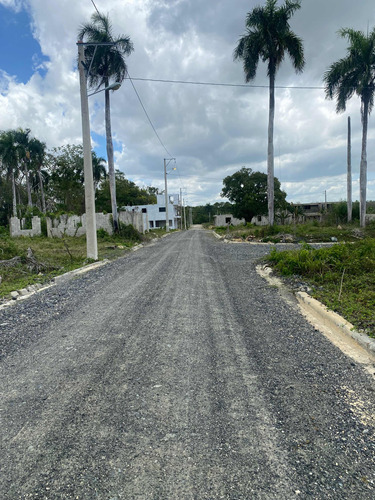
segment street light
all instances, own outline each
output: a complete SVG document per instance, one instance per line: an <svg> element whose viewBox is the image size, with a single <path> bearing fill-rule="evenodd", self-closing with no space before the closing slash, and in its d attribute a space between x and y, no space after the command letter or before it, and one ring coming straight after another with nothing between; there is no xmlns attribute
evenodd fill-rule
<svg viewBox="0 0 375 500"><path fill-rule="evenodd" d="M164 158L164 170L165 190L165 195L166 215L166 232L169 232L169 221L168 206L169 202L167 188L167 172L167 167L171 161L175 160L175 158L172 158L168 159ZM176 170L175 166L172 170Z"/></svg>
<svg viewBox="0 0 375 500"><path fill-rule="evenodd" d="M113 90L113 91L117 90L121 87L121 83L119 82L115 82L113 83L107 87L104 88L96 91L92 93L88 94L88 98L89 97L93 95L97 94L106 90Z"/></svg>
<svg viewBox="0 0 375 500"><path fill-rule="evenodd" d="M92 61L88 70L86 65L84 47L88 45L95 45L94 58L97 46L107 45L109 46L116 45L113 43L98 43L96 44L77 41L78 51L78 65L80 80L81 114L82 122L82 130L84 161L84 174L85 196L86 230L87 254L88 259L98 260L98 255L96 225L95 196L93 176L91 144L90 127L88 101L88 96L101 92L98 91L88 95L87 90L87 84L86 69L89 73L91 67ZM115 90L119 88L121 84L118 81L103 90L110 89Z"/></svg>

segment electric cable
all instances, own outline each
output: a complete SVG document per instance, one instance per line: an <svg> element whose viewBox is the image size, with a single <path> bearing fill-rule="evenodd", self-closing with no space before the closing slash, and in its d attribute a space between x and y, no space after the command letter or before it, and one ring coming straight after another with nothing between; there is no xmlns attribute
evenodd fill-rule
<svg viewBox="0 0 375 500"><path fill-rule="evenodd" d="M213 82L203 82L195 81L175 80L159 79L151 78L142 78L138 77L132 79L135 81L140 81L162 83L183 84L205 86L231 87L248 88L255 88L268 89L269 85L238 84L227 83ZM325 90L325 87L317 86L287 86L275 85L275 89L285 89L308 90Z"/></svg>
<svg viewBox="0 0 375 500"><path fill-rule="evenodd" d="M162 141L153 124L142 101L138 92L133 82L133 80L130 76L128 71L127 73L128 75L127 79L130 81L134 91L145 114L155 134L161 145L168 155L171 157L173 156L168 150Z"/></svg>

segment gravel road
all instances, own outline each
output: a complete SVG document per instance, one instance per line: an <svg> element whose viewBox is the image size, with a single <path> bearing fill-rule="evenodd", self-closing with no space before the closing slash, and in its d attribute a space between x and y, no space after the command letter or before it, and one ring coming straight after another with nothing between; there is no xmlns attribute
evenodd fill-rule
<svg viewBox="0 0 375 500"><path fill-rule="evenodd" d="M286 300L255 272L255 261L269 250L268 245L226 245L205 231L192 230L172 235L108 265L45 290L0 312L1 402L0 499L12 499L169 499L173 500L208 499L375 499L375 386L370 376L304 320L293 303Z"/></svg>

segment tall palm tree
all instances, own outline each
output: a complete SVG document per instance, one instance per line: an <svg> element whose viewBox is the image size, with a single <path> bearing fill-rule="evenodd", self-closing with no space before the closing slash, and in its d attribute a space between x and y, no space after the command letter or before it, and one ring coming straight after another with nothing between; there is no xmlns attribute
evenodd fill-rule
<svg viewBox="0 0 375 500"><path fill-rule="evenodd" d="M31 138L28 145L28 150L30 157L30 163L33 170L37 173L41 198L41 204L43 213L47 212L46 211L46 206L44 188L44 183L43 176L42 167L44 163L46 155L46 144L35 138Z"/></svg>
<svg viewBox="0 0 375 500"><path fill-rule="evenodd" d="M31 187L29 171L30 163L30 153L29 148L30 136L31 130L19 128L14 133L18 154L18 159L21 166L22 164L22 169L24 170L26 183L28 202L28 206L31 207L33 206L31 192Z"/></svg>
<svg viewBox="0 0 375 500"><path fill-rule="evenodd" d="M341 112L345 111L347 102L355 93L360 98L361 104L362 134L362 143L360 169L360 223L361 227L365 227L366 217L367 162L367 139L368 121L374 102L375 80L375 27L370 33L365 34L361 31L346 28L339 31L340 36L347 39L349 43L347 50L347 56L332 64L324 75L324 80L327 98L331 99L336 98L336 108L337 112Z"/></svg>
<svg viewBox="0 0 375 500"><path fill-rule="evenodd" d="M113 43L116 45L108 46L87 46L85 50L85 56L88 67L92 66L88 78L88 82L91 88L99 89L100 87L107 88L111 82L117 82L121 83L125 78L127 74L127 66L124 57L130 55L133 50L133 45L129 37L124 35L117 37L113 36L111 23L108 16L98 13L94 13L91 19L91 23L85 24L80 28L78 35L79 40L94 43ZM109 90L105 90L105 119L108 166L110 185L112 212L114 226L114 230L118 231L118 219L116 197L116 190L113 145L111 128L110 107L110 97Z"/></svg>
<svg viewBox="0 0 375 500"><path fill-rule="evenodd" d="M269 109L267 165L268 183L268 198L269 225L274 225L274 152L273 139L275 104L275 79L277 71L285 57L286 52L289 56L296 72L302 71L305 63L302 40L290 29L289 20L297 9L301 7L300 0L286 0L283 6L277 7L277 0L267 0L265 6L258 6L248 13L246 19L246 33L240 38L237 46L234 51L234 60L239 59L243 61L243 66L246 83L255 78L259 60L267 63L267 72L269 79Z"/></svg>
<svg viewBox="0 0 375 500"><path fill-rule="evenodd" d="M17 145L15 137L15 131L11 130L0 133L0 158L2 167L5 169L7 177L11 177L12 189L12 213L13 217L17 217L16 185L16 177L18 173L18 156Z"/></svg>

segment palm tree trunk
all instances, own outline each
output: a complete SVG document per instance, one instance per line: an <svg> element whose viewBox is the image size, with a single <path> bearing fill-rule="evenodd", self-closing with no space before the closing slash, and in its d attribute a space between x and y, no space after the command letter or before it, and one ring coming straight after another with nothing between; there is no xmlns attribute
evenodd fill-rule
<svg viewBox="0 0 375 500"><path fill-rule="evenodd" d="M348 117L348 130L347 153L347 221L349 224L352 220L352 179L351 156L351 126L350 117Z"/></svg>
<svg viewBox="0 0 375 500"><path fill-rule="evenodd" d="M365 228L366 220L366 198L367 176L367 141L368 119L369 104L368 100L363 102L362 119L362 149L361 153L360 174L360 226Z"/></svg>
<svg viewBox="0 0 375 500"><path fill-rule="evenodd" d="M27 165L27 163L25 160L24 165L26 181L27 192L28 200L28 206L31 207L33 206L32 202L31 191L30 181L29 177L29 173Z"/></svg>
<svg viewBox="0 0 375 500"><path fill-rule="evenodd" d="M38 173L40 188L41 194L42 208L42 212L45 213L46 213L45 195L44 190L43 179L42 174L40 168L38 169Z"/></svg>
<svg viewBox="0 0 375 500"><path fill-rule="evenodd" d="M16 192L15 177L14 172L13 170L11 174L12 188L12 195L13 213L13 217L17 217L17 207Z"/></svg>
<svg viewBox="0 0 375 500"><path fill-rule="evenodd" d="M274 73L270 75L269 96L269 112L268 135L268 145L267 164L268 204L268 211L269 225L274 226L274 152L273 139L274 125L275 103L275 75Z"/></svg>
<svg viewBox="0 0 375 500"><path fill-rule="evenodd" d="M114 228L114 232L118 232L118 215L117 211L116 190L116 184L114 164L114 160L113 145L111 129L110 104L109 90L105 90L105 116L106 138L106 142L108 165L108 169L110 190L112 211L113 224ZM106 88L108 85L108 80L105 83Z"/></svg>

